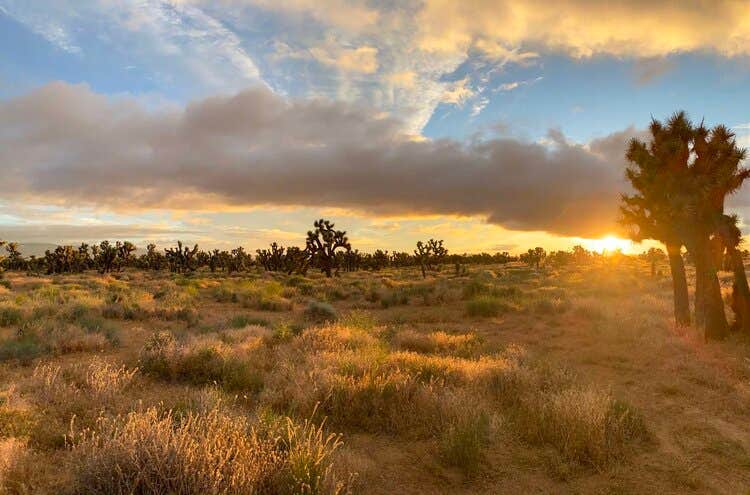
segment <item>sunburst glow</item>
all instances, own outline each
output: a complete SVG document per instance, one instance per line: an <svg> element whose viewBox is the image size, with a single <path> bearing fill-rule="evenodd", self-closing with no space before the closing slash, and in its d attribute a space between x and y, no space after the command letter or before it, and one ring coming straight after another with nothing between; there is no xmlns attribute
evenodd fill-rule
<svg viewBox="0 0 750 495"><path fill-rule="evenodd" d="M599 239L594 239L587 242L585 247L590 250L604 254L608 253L612 253L616 251L620 251L624 253L628 253L632 251L633 242L629 240L610 235Z"/></svg>

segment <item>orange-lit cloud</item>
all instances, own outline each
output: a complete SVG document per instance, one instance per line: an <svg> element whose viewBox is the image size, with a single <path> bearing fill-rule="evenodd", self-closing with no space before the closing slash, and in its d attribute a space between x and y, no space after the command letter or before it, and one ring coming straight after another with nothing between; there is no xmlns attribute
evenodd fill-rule
<svg viewBox="0 0 750 495"><path fill-rule="evenodd" d="M689 51L706 50L729 56L750 54L750 7L745 0L666 0L662 1L628 0L605 2L598 0L478 0L459 2L452 0L425 0L423 9L419 13L419 45L423 50L447 53L465 51L473 47L479 49L497 44L508 47L523 45L565 53L575 57L587 57L598 54L620 56L651 57Z"/></svg>

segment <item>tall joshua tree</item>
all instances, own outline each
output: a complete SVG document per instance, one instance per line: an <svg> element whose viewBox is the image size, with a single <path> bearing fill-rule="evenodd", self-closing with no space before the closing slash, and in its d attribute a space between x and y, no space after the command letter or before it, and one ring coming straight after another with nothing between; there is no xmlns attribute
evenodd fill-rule
<svg viewBox="0 0 750 495"><path fill-rule="evenodd" d="M310 255L317 264L321 271L325 273L326 277L331 277L333 269L337 267L336 251L339 249L350 250L351 246L346 235L345 231L335 230L333 222L321 219L314 222L314 230L307 232L306 248Z"/></svg>
<svg viewBox="0 0 750 495"><path fill-rule="evenodd" d="M697 322L704 328L706 339L721 339L729 332L717 272L717 258L727 245L734 243L731 233L727 228L724 207L726 196L737 190L750 173L739 166L746 153L737 147L733 134L721 125L709 130L702 125L695 128L683 111L675 114L664 124L654 120L650 127L651 138L648 144L635 139L631 142L626 156L630 163L626 174L637 193L623 196L622 221L634 229L632 237L636 239L651 238L664 242L667 247L674 284L676 322L683 323L689 322L686 284L682 259L677 257L682 246L687 248L696 265L695 317ZM734 286L741 290L740 280Z"/></svg>
<svg viewBox="0 0 750 495"><path fill-rule="evenodd" d="M717 126L710 130L701 125L695 129L693 141L694 160L691 168L691 181L689 191L693 200L688 206L694 221L690 239L696 266L696 313L706 328L706 338L722 338L729 332L716 270L725 248L734 264L736 298L744 299L742 305L749 304L742 292L746 281L741 257L735 252L741 238L734 219L724 214L724 205L726 197L739 189L743 183L750 175L750 171L740 166L746 156L745 150L738 147L733 133L723 126Z"/></svg>
<svg viewBox="0 0 750 495"><path fill-rule="evenodd" d="M634 190L635 194L622 196L620 223L627 227L633 240L653 239L661 242L666 246L673 284L674 313L676 325L690 325L690 313L687 280L681 251L688 223L681 211L675 206L675 200L681 193L679 185L687 180L691 127L684 113L677 113L664 124L654 119L649 127L650 138L648 143L637 139L631 140L626 155L629 165L625 173Z"/></svg>
<svg viewBox="0 0 750 495"><path fill-rule="evenodd" d="M750 288L748 284L741 252L738 247L742 239L740 230L737 225L738 219L736 215L724 215L717 232L721 238L726 250L728 264L734 275L734 280L732 296L732 309L735 315L735 320L732 325L731 330L740 331L746 334L750 334Z"/></svg>

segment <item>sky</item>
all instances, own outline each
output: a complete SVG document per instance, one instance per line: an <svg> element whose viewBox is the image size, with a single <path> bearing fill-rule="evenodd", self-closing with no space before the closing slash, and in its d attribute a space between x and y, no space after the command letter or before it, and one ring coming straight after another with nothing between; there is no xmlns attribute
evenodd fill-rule
<svg viewBox="0 0 750 495"><path fill-rule="evenodd" d="M602 237L616 234L618 195L626 191L624 150L630 138L640 136L652 117L661 119L683 109L695 120L732 127L740 143L750 147L750 1L738 1L462 0L0 0L0 238L28 243L72 243L114 239L166 245L180 239L210 247L258 249L273 241L301 245L314 219L325 216L347 231L355 249L411 250L418 239L442 238L451 252L506 251L516 253L538 245L551 249L568 249L576 244L598 248ZM743 188L729 203L743 219L750 210L750 195Z"/></svg>

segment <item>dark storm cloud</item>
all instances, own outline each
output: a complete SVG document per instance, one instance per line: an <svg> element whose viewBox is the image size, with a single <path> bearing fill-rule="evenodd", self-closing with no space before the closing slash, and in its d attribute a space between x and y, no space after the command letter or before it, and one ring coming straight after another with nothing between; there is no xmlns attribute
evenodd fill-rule
<svg viewBox="0 0 750 495"><path fill-rule="evenodd" d="M91 92L87 87L54 82L24 96L0 102L0 161L3 171L0 193L5 197L25 197L70 205L99 205L121 210L152 208L218 209L222 207L265 204L346 207L374 215L395 214L478 215L507 228L586 236L604 234L614 226L618 194L624 190L623 152L632 128L591 142L587 147L566 142L560 132L551 133L553 143L548 146L503 138L465 144L452 140L418 141L402 135L400 123L360 108L325 101L285 99L264 89L251 89L230 97L213 97L192 103L183 110L149 111L133 100L111 99Z"/></svg>

